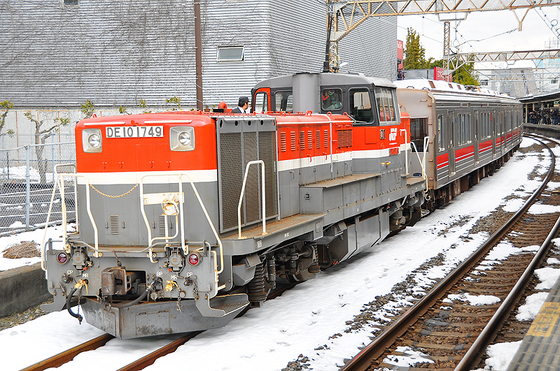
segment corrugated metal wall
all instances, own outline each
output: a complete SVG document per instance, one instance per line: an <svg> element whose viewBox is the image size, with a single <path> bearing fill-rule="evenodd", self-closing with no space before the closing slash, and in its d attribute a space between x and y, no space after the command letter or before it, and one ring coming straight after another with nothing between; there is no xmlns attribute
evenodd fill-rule
<svg viewBox="0 0 560 371"><path fill-rule="evenodd" d="M339 44L340 63L348 62L348 66L342 67L341 72L360 72L367 76L387 78L392 81L396 80L397 72L397 17L380 17L368 19L361 25L347 35Z"/></svg>
<svg viewBox="0 0 560 371"><path fill-rule="evenodd" d="M123 0L118 2L107 0L80 0L77 6L64 6L62 0L0 0L0 33L3 43L0 53L0 101L9 100L19 107L78 107L88 99L98 106L137 106L140 99L145 99L148 105L164 106L166 97L178 96L184 107L195 107L195 63L193 5L192 1ZM235 106L239 95L249 95L252 85L265 78L296 72L317 72L321 70L324 57L326 32L325 7L320 1L275 0L201 0L202 20L204 103L210 107L224 101L231 107ZM340 42L341 61L349 61L348 71L390 78L396 77L396 18L389 21L369 20ZM218 46L244 46L246 59L241 62L218 63L216 59Z"/></svg>

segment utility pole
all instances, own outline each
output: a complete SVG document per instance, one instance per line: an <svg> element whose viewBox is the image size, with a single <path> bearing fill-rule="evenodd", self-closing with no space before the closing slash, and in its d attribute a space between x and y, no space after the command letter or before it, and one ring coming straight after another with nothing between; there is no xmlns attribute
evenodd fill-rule
<svg viewBox="0 0 560 371"><path fill-rule="evenodd" d="M203 108L203 90L202 67L202 49L201 26L201 19L200 4L200 0L194 0L195 31L196 66L196 97L197 109L202 112Z"/></svg>
<svg viewBox="0 0 560 371"><path fill-rule="evenodd" d="M450 82L450 60L451 56L450 43L450 24L449 20L444 22L443 53L443 63L444 77L446 81Z"/></svg>

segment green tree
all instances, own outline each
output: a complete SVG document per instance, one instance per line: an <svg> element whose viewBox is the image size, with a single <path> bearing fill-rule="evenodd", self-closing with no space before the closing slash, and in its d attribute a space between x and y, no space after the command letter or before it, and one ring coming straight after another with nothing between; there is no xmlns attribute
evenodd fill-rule
<svg viewBox="0 0 560 371"><path fill-rule="evenodd" d="M407 30L407 34L405 48L405 57L403 67L405 69L422 69L426 68L427 63L425 57L425 49L420 43L420 36L414 29L409 27Z"/></svg>
<svg viewBox="0 0 560 371"><path fill-rule="evenodd" d="M426 60L425 51L420 42L420 36L413 28L408 28L405 49L404 69L430 69L436 67L443 67L443 59L437 60L431 57ZM453 82L459 83L465 85L479 85L478 77L474 69L474 57L471 57L469 63L464 64L456 70L452 72L453 78Z"/></svg>
<svg viewBox="0 0 560 371"><path fill-rule="evenodd" d="M454 71L453 72L453 82L459 83L465 85L472 85L477 86L480 84L478 79L478 75L474 69L474 57L469 57L469 62L464 64Z"/></svg>

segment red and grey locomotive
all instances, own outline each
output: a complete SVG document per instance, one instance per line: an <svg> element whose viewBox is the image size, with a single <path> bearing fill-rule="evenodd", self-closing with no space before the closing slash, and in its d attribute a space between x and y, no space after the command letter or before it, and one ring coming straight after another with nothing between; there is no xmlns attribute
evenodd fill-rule
<svg viewBox="0 0 560 371"><path fill-rule="evenodd" d="M253 114L175 112L114 116L83 120L76 125L76 171L57 172L57 180L76 179L76 230L65 235L62 243L50 241L43 247L42 261L54 302L48 309L60 310L66 307L74 317L72 307L80 300L87 322L119 338L129 338L198 330L224 326L248 305L259 306L279 279L298 281L313 277L321 271L381 242L387 235L419 220L426 180L421 172L413 172L420 160L410 150L410 119L397 106L395 85L386 80L339 74L296 74L281 89L259 84L253 92Z"/></svg>

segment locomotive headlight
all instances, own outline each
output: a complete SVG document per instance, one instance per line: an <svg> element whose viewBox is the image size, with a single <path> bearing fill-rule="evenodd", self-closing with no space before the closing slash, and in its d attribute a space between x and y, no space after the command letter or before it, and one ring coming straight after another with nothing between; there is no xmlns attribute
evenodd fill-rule
<svg viewBox="0 0 560 371"><path fill-rule="evenodd" d="M176 126L170 128L170 147L172 151L191 151L195 149L195 137L194 128L190 126Z"/></svg>
<svg viewBox="0 0 560 371"><path fill-rule="evenodd" d="M183 132L179 134L178 139L180 143L184 146L190 146L191 144L191 137L189 132Z"/></svg>
<svg viewBox="0 0 560 371"><path fill-rule="evenodd" d="M102 138L100 129L84 129L82 132L82 139L83 151L87 153L97 153L102 151Z"/></svg>
<svg viewBox="0 0 560 371"><path fill-rule="evenodd" d="M88 143L91 147L95 148L99 148L101 145L101 139L99 135L97 134L91 134L88 138Z"/></svg>

